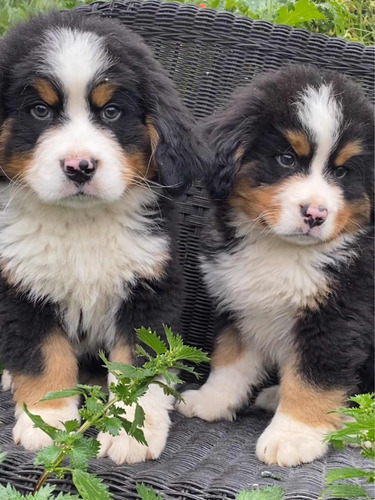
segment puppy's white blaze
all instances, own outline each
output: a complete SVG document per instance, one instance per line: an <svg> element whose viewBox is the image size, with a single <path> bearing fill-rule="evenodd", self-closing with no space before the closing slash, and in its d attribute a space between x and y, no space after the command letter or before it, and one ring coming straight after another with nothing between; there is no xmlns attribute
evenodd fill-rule
<svg viewBox="0 0 375 500"><path fill-rule="evenodd" d="M251 386L259 383L264 372L263 363L263 357L258 353L254 351L247 351L237 362L230 365L224 366L214 367L211 372L207 381L199 390L188 390L182 394L184 401L177 404L176 407L181 413L189 417L198 417L206 421L225 420L233 420L236 410L240 408L247 399L250 393Z"/></svg>
<svg viewBox="0 0 375 500"><path fill-rule="evenodd" d="M64 93L68 95L68 110L71 108L82 111L86 109L84 96L86 96L88 86L93 80L101 77L108 68L112 62L108 54L105 49L103 38L92 32L84 32L70 28L56 28L58 29L49 30L46 34L44 43L41 50L44 56L40 65L42 70L52 74L62 85Z"/></svg>
<svg viewBox="0 0 375 500"><path fill-rule="evenodd" d="M168 435L170 424L169 410L173 408L173 397L165 395L161 387L155 384L151 384L144 396L141 397L138 402L145 412L145 421L143 430L148 446L144 446L128 435L122 430L118 436L112 436L108 433L101 432L98 436L101 447L98 457L109 456L116 464L127 463L134 463L143 461L147 459L155 459L159 457L165 447ZM135 405L129 406L123 406L126 410L125 418L132 422L134 417ZM111 374L108 375L108 384L113 383L117 383L115 377Z"/></svg>
<svg viewBox="0 0 375 500"><path fill-rule="evenodd" d="M319 458L325 454L328 448L327 443L323 443L324 436L331 429L318 428L314 428L300 422L288 415L277 411L271 422L258 440L256 449L257 457L262 461L268 464L276 464L282 466L295 466L304 463L309 463Z"/></svg>
<svg viewBox="0 0 375 500"><path fill-rule="evenodd" d="M310 167L311 173L318 173L322 174L324 168L327 163L330 154L337 141L343 117L341 107L338 101L335 99L331 85L322 85L320 88L308 87L300 96L296 104L297 112L300 122L307 131L315 143L316 147L315 153Z"/></svg>

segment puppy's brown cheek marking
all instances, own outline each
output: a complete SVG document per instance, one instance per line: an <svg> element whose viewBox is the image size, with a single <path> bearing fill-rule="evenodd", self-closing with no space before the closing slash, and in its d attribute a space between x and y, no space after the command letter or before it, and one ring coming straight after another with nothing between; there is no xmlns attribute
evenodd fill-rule
<svg viewBox="0 0 375 500"><path fill-rule="evenodd" d="M28 375L21 375L14 372L14 399L18 407L22 408L24 402L32 410L36 408L41 409L59 409L67 406L67 399L59 399L43 402L38 401L50 392L75 387L78 381L78 367L77 360L72 347L67 339L62 333L57 332L50 335L42 347L42 353L44 361L44 369L42 374L36 376Z"/></svg>
<svg viewBox="0 0 375 500"><path fill-rule="evenodd" d="M223 331L217 339L215 344L214 351L211 358L211 367L214 368L236 364L242 356L243 349L238 331L233 326L229 326Z"/></svg>
<svg viewBox="0 0 375 500"><path fill-rule="evenodd" d="M344 206L339 210L336 216L334 230L330 238L331 240L342 234L354 234L356 233L370 222L371 207L371 203L367 195L364 195L362 200L351 203L346 202Z"/></svg>
<svg viewBox="0 0 375 500"><path fill-rule="evenodd" d="M240 178L236 180L233 192L229 199L230 205L237 210L240 210L246 213L250 220L255 221L261 225L265 226L275 227L279 222L281 215L281 205L277 201L279 193L282 188L282 184L267 186L253 187L247 182Z"/></svg>
<svg viewBox="0 0 375 500"><path fill-rule="evenodd" d="M117 88L115 84L110 82L105 82L100 84L94 88L91 94L91 98L92 102L96 107L101 108L105 106L112 98Z"/></svg>
<svg viewBox="0 0 375 500"><path fill-rule="evenodd" d="M310 155L311 151L311 146L307 136L304 132L295 130L287 130L283 133L291 145L293 149L298 156L302 156L306 157Z"/></svg>
<svg viewBox="0 0 375 500"><path fill-rule="evenodd" d="M353 157L362 154L363 150L362 145L360 140L356 140L349 142L344 146L342 148L338 153L334 162L334 166L338 167L343 165Z"/></svg>
<svg viewBox="0 0 375 500"><path fill-rule="evenodd" d="M8 159L1 164L3 172L8 178L16 180L17 179L23 179L27 176L28 172L31 167L32 159L32 153L18 153L16 154L12 154L9 159Z"/></svg>
<svg viewBox="0 0 375 500"><path fill-rule="evenodd" d="M124 166L123 174L123 178L127 186L128 185L136 185L150 179L154 176L156 170L155 165L151 157L151 152L137 151L133 153L125 153L123 162Z"/></svg>
<svg viewBox="0 0 375 500"><path fill-rule="evenodd" d="M333 430L340 427L341 419L340 415L331 412L339 408L344 406L347 396L344 390L327 390L318 388L305 382L301 378L296 372L294 364L291 363L283 370L280 388L280 402L278 410L282 413L286 414L296 420L312 427L323 428L327 430Z"/></svg>
<svg viewBox="0 0 375 500"><path fill-rule="evenodd" d="M12 133L14 119L7 119L0 129L0 162L1 170L0 175L2 174L12 179L24 177L30 167L31 159L31 153L23 153L8 155L6 151L8 143Z"/></svg>
<svg viewBox="0 0 375 500"><path fill-rule="evenodd" d="M34 81L34 87L38 92L42 100L46 103L51 106L55 106L59 104L59 97L56 91L51 83L47 79L43 78L39 78Z"/></svg>

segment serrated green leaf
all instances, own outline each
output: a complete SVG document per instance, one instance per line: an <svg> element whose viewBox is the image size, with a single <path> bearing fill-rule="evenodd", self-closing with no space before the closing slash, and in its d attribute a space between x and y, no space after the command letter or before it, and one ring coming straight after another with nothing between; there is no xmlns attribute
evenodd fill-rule
<svg viewBox="0 0 375 500"><path fill-rule="evenodd" d="M200 374L195 371L194 367L181 363L177 362L174 365L176 369L185 371L195 376L197 379L200 378Z"/></svg>
<svg viewBox="0 0 375 500"><path fill-rule="evenodd" d="M178 376L171 372L165 372L163 376L165 381L168 385L171 385L183 383L183 382Z"/></svg>
<svg viewBox="0 0 375 500"><path fill-rule="evenodd" d="M132 426L132 430L136 431L136 428L140 428L144 426L145 414L143 408L138 404L136 404L136 405Z"/></svg>
<svg viewBox="0 0 375 500"><path fill-rule="evenodd" d="M72 388L74 389L65 389L60 391L54 392L50 392L39 401L46 401L64 398L75 396L83 394L83 391L77 388Z"/></svg>
<svg viewBox="0 0 375 500"><path fill-rule="evenodd" d="M346 499L358 498L362 498L371 499L367 492L363 487L357 485L349 484L337 484L335 485L331 485L323 491L323 498L337 499L341 500Z"/></svg>
<svg viewBox="0 0 375 500"><path fill-rule="evenodd" d="M340 468L338 469L331 470L326 473L326 481L328 485L338 480L354 478L363 477L367 477L372 472L361 469L355 468Z"/></svg>
<svg viewBox="0 0 375 500"><path fill-rule="evenodd" d="M81 384L77 384L77 388L83 390L83 392L92 397L96 399L99 399L105 401L107 398L107 394L106 394L102 391L102 387L94 385L95 386Z"/></svg>
<svg viewBox="0 0 375 500"><path fill-rule="evenodd" d="M55 487L53 486L47 485L43 487L34 496L31 493L24 496L13 487L8 484L6 487L0 485L0 499L3 500L82 500L79 496L75 495L60 493L56 498L53 494Z"/></svg>
<svg viewBox="0 0 375 500"><path fill-rule="evenodd" d="M156 381L156 380L152 383L159 385L163 390L164 394L174 396L175 398L178 402L182 402L183 400L183 398L180 393L171 387L159 381Z"/></svg>
<svg viewBox="0 0 375 500"><path fill-rule="evenodd" d="M285 6L280 7L277 13L276 23L285 25L296 26L301 23L308 22L315 20L325 20L326 16L321 12L318 9L314 4L308 0L299 0L290 10Z"/></svg>
<svg viewBox="0 0 375 500"><path fill-rule="evenodd" d="M237 500L284 500L284 492L283 488L271 486L272 487L266 487L262 489L255 489L251 491L244 490L240 492L236 499Z"/></svg>
<svg viewBox="0 0 375 500"><path fill-rule="evenodd" d="M117 436L122 428L123 428L121 419L117 417L104 417L103 420L104 427L105 431L112 435L113 436Z"/></svg>
<svg viewBox="0 0 375 500"><path fill-rule="evenodd" d="M26 414L27 414L34 424L34 427L41 429L44 432L50 437L54 440L56 435L58 431L58 429L44 422L44 421L41 416L32 414L28 409L26 404L24 402L23 408Z"/></svg>
<svg viewBox="0 0 375 500"><path fill-rule="evenodd" d="M122 418L122 426L126 432L128 434L133 437L139 442L147 446L147 442L144 435L143 431L137 427L134 431L132 425L132 424L133 423L124 418Z"/></svg>
<svg viewBox="0 0 375 500"><path fill-rule="evenodd" d="M47 468L53 467L54 463L59 456L61 452L62 451L60 447L53 445L46 447L39 451L38 452L35 458L34 463L36 465L40 465L44 466Z"/></svg>
<svg viewBox="0 0 375 500"><path fill-rule="evenodd" d="M143 484L137 484L136 486L138 495L139 495L141 500L163 500L161 496L156 494L153 489L152 487L148 488L142 483Z"/></svg>
<svg viewBox="0 0 375 500"><path fill-rule="evenodd" d="M131 365L127 365L123 363L107 361L106 366L108 370L112 373L118 378L119 373L122 377L125 377L131 379L136 379L139 371L139 368L135 367Z"/></svg>
<svg viewBox="0 0 375 500"><path fill-rule="evenodd" d="M139 340L143 343L149 347L158 355L166 353L167 348L164 342L159 337L156 332L152 332L150 328L146 329L145 327L141 327L140 329L136 329L136 333Z"/></svg>
<svg viewBox="0 0 375 500"><path fill-rule="evenodd" d="M103 409L104 405L104 403L102 401L92 397L90 397L86 399L86 409L94 415L98 413Z"/></svg>
<svg viewBox="0 0 375 500"><path fill-rule="evenodd" d="M136 352L137 356L141 357L145 357L149 360L153 359L150 355L141 345L137 344L136 347Z"/></svg>
<svg viewBox="0 0 375 500"><path fill-rule="evenodd" d="M194 363L198 363L209 362L210 359L207 354L203 352L199 349L185 345L184 345L178 349L177 360L181 360L190 361Z"/></svg>
<svg viewBox="0 0 375 500"><path fill-rule="evenodd" d="M80 441L73 446L70 455L70 462L72 468L86 471L88 466L88 461L91 459L96 457L100 448L100 443L96 439L83 437Z"/></svg>
<svg viewBox="0 0 375 500"><path fill-rule="evenodd" d="M164 325L164 329L167 339L170 350L173 350L181 348L184 346L183 341L181 336L177 334L176 335L172 332L171 328L166 325Z"/></svg>
<svg viewBox="0 0 375 500"><path fill-rule="evenodd" d="M81 470L74 470L72 474L72 478L75 486L81 496L83 500L112 500L112 496L108 493L108 487L99 478L94 475Z"/></svg>
<svg viewBox="0 0 375 500"><path fill-rule="evenodd" d="M24 497L14 488L8 484L5 488L3 485L0 485L0 496L1 500L24 500Z"/></svg>
<svg viewBox="0 0 375 500"><path fill-rule="evenodd" d="M79 427L79 423L77 419L72 419L74 420L71 420L63 422L63 424L67 433L75 432Z"/></svg>
<svg viewBox="0 0 375 500"><path fill-rule="evenodd" d="M82 498L77 495L66 494L61 492L60 492L57 497L52 500L56 500L82 500ZM34 495L33 499L37 498ZM53 499L51 497L51 500Z"/></svg>

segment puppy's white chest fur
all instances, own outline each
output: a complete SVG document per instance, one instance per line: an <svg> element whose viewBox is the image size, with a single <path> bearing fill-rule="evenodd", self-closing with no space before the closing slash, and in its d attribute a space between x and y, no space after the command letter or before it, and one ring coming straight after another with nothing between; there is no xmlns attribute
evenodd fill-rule
<svg viewBox="0 0 375 500"><path fill-rule="evenodd" d="M152 278L159 273L168 256L168 240L165 235L151 233L155 222L146 216L143 204L150 201L156 195L141 189L132 193L131 198L108 205L99 205L86 208L71 208L34 203L15 195L3 210L0 217L0 252L3 270L9 281L27 293L34 300L49 300L57 304L68 334L75 339L79 330L87 332L87 343L95 347L100 344L111 345L115 332L115 316L122 302L129 295L131 286L138 278Z"/></svg>
<svg viewBox="0 0 375 500"><path fill-rule="evenodd" d="M320 298L329 292L329 284L327 275L323 269L326 264L336 265L350 256L343 239L340 243L312 246L303 246L291 244L271 235L263 236L260 231L253 229L235 250L217 255L214 261L204 261L203 266L206 281L212 294L217 297L221 306L236 313L237 323L244 338L250 341L267 356L277 361L284 355L290 344L291 337L290 333L297 319L297 310L307 307L317 307Z"/></svg>

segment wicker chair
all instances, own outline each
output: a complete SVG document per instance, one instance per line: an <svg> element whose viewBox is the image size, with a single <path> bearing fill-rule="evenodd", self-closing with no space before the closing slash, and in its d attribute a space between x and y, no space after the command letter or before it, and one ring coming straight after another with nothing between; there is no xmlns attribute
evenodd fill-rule
<svg viewBox="0 0 375 500"><path fill-rule="evenodd" d="M177 84L185 102L198 119L204 117L223 105L234 88L248 83L257 74L291 63L308 63L344 73L356 80L364 89L370 100L374 101L374 49L297 29L260 22L190 5L135 0L124 3L119 1L99 2L78 8L90 15L115 17L142 35ZM239 490L274 484L285 488L286 499L306 499L316 500L324 485L324 471L337 467L364 466L364 461L356 449L347 449L343 452L331 451L326 457L311 464L290 469L267 467L255 458L256 440L270 419L270 415L250 408L233 423L223 422L209 424L197 419L188 420L178 414L172 414L173 426L166 449L159 460L130 466L116 466L108 459L93 460L91 467L109 486L114 497L120 499L138 498L135 485L140 482L151 485L167 499L234 499ZM181 238L179 247L188 288L188 296L183 308L184 332L191 344L210 350L212 341L213 317L212 308L201 280L197 258L204 213L209 205L202 184L196 183L180 203ZM22 491L31 491L41 471L33 465L33 454L12 444L13 406L9 393L1 393L0 398L0 446L9 453L6 462L0 466L0 482L13 484ZM70 481L55 481L58 491L75 491ZM271 471L283 479L277 480L265 476L264 471ZM208 367L202 367L203 376L207 375Z"/></svg>

